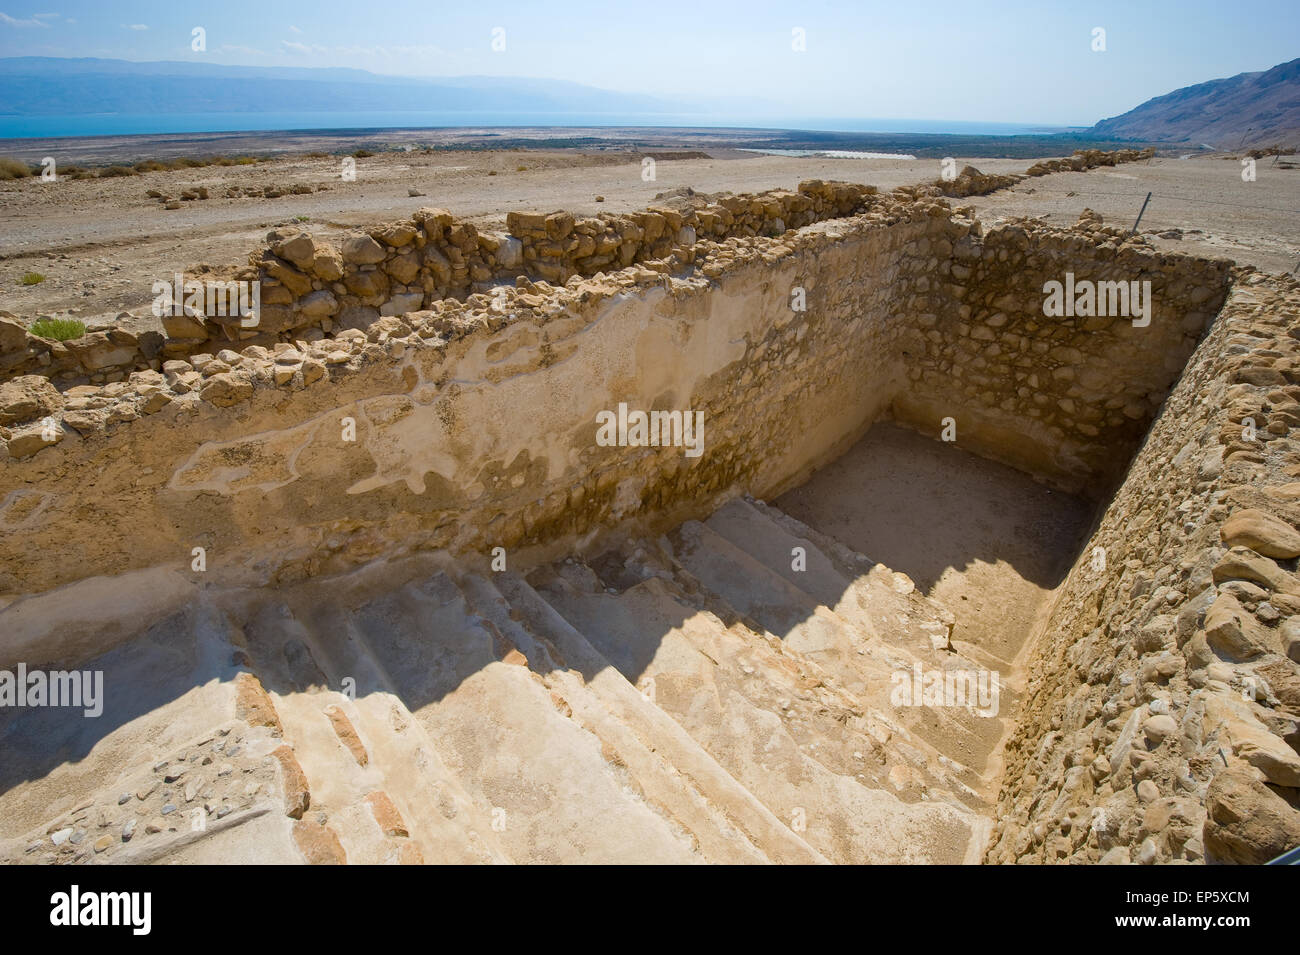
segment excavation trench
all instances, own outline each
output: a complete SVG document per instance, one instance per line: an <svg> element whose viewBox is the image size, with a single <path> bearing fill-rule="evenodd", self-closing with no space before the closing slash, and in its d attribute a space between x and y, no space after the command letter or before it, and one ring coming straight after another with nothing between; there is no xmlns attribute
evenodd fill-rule
<svg viewBox="0 0 1300 955"><path fill-rule="evenodd" d="M81 840L48 844L49 827L119 832L128 812L157 830L138 840L109 839L102 858L295 860L318 851L357 861L981 861L990 841L1006 743L1024 690L1025 653L1051 622L1052 599L1229 290L1228 263L1159 254L1111 236L1012 224L988 231L941 205L900 200L871 214L817 223L779 238L710 248L689 273L599 276L464 333L377 338L314 387L254 388L244 401L215 405L187 387L165 410L41 452L7 471L0 510L5 665L81 667L105 673L104 715L90 721L61 710L6 710L0 717L0 836L15 861L76 861ZM704 414L703 452L599 440L598 421L617 407ZM1044 314L1044 285L1068 281L1148 283L1150 314ZM163 819L164 799L238 820L199 840ZM89 517L71 490L78 474L102 506ZM307 824L291 812L298 788L311 792ZM263 762L283 741L293 761ZM169 781L163 762L192 767Z"/></svg>

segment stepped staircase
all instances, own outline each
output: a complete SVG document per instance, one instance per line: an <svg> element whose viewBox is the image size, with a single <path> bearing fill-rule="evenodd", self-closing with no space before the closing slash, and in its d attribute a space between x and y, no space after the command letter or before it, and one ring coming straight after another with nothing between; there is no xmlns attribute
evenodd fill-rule
<svg viewBox="0 0 1300 955"><path fill-rule="evenodd" d="M6 779L0 813L28 823L19 831L0 831L0 858L15 862L209 861L620 863L978 863L990 830L999 747L1013 709L1012 662L951 641L952 615L899 575L759 501L737 498L703 522L688 522L661 539L636 541L586 560L574 557L523 572L480 574L424 556L274 590L213 593L189 613L156 624L138 642L84 666L104 668L108 687L131 666L163 672L167 704L109 716L111 729L61 767L33 768L19 786ZM964 707L900 706L891 701L893 673L990 669L1002 673L999 716L984 716ZM0 722L0 745L52 727L40 714ZM34 806L40 780L80 788L74 806ZM161 799L209 825L174 824ZM129 840L121 836L131 817L139 820Z"/></svg>

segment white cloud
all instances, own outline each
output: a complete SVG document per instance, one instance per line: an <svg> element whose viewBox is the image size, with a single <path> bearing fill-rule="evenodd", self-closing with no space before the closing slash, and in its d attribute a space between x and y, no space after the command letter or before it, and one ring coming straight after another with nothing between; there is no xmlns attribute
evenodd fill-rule
<svg viewBox="0 0 1300 955"><path fill-rule="evenodd" d="M142 24L131 24L126 28L136 31L143 31L149 29L148 25Z"/></svg>
<svg viewBox="0 0 1300 955"><path fill-rule="evenodd" d="M222 44L218 52L227 52L248 55L267 56L266 51L242 45Z"/></svg>
<svg viewBox="0 0 1300 955"><path fill-rule="evenodd" d="M303 31L299 28L293 25L289 25L288 29L291 33L298 34L302 34Z"/></svg>
<svg viewBox="0 0 1300 955"><path fill-rule="evenodd" d="M293 41L281 41L281 46L287 51L306 55L311 54L324 53L328 52L328 48L317 45L311 45Z"/></svg>
<svg viewBox="0 0 1300 955"><path fill-rule="evenodd" d="M44 27L48 28L49 25L34 17L27 19L18 19L10 16L0 11L0 22L10 26L21 28L30 27Z"/></svg>

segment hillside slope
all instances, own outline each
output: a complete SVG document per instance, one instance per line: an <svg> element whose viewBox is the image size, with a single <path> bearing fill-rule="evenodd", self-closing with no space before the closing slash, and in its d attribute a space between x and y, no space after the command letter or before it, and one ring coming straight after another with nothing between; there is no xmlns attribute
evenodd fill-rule
<svg viewBox="0 0 1300 955"><path fill-rule="evenodd" d="M1119 116L1103 120L1092 127L1091 133L1098 136L1211 146L1224 149L1238 148L1242 145L1295 145L1300 136L1300 57L1262 72L1244 73L1183 88L1150 100Z"/></svg>

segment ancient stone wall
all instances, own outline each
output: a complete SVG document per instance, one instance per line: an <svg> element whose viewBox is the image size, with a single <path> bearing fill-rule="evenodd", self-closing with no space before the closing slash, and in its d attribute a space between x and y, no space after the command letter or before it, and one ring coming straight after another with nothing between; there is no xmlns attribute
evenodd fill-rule
<svg viewBox="0 0 1300 955"><path fill-rule="evenodd" d="M566 212L508 214L506 234L482 230L440 209L421 209L408 219L353 233L336 242L317 239L301 228L271 232L265 245L250 255L247 267L209 268L182 277L189 282L260 282L262 307L257 328L240 327L239 316L165 315L163 331L134 332L118 327L98 328L75 340L60 342L31 335L19 317L0 311L0 379L36 373L66 385L121 382L133 371L160 370L163 362L228 347L269 346L311 334L327 335L347 328L365 329L380 317L420 310L445 297L462 298L518 276L555 283L653 261L660 270L675 271L694 262L696 241L772 236L813 223L854 214L868 207L877 189L865 185L807 180L796 191L774 190L759 195L679 196L639 213L578 218ZM1060 169L1080 170L1149 158L1149 150L1085 151L1029 169L1030 176ZM916 191L918 195L980 195L1016 183L1021 177L983 175L969 166L954 180Z"/></svg>
<svg viewBox="0 0 1300 955"><path fill-rule="evenodd" d="M959 444L1041 476L1069 490L1099 496L1112 490L1150 422L1228 293L1229 262L1157 253L1146 247L1123 242L1124 232L1085 220L1074 230L1061 232L1028 220L995 227L983 236L977 226L966 236L942 243L932 281L951 301L935 310L913 308L915 327L908 347L910 387L894 404L895 416L929 433L938 433L943 417L953 417ZM1111 314L1044 315L1049 280L1082 289L1092 282L1099 291L1092 311ZM1145 317L1118 316L1109 292L1132 292L1134 282L1150 307ZM1099 283L1125 283L1129 288L1115 289Z"/></svg>
<svg viewBox="0 0 1300 955"><path fill-rule="evenodd" d="M1072 156L1059 159L1045 160L1035 163L1026 170L1026 176L1036 177L1055 172L1084 171L1101 166L1114 166L1121 163L1141 161L1152 158L1155 154L1153 146L1140 150L1125 150L1105 151L1093 149L1077 150Z"/></svg>
<svg viewBox="0 0 1300 955"><path fill-rule="evenodd" d="M675 270L694 261L694 243L701 239L754 238L860 212L869 205L876 187L809 179L795 191L773 190L760 195L682 196L634 214L577 218L566 212L507 214L507 234L482 230L442 209L420 209L411 218L353 233L336 242L317 239L302 229L277 230L249 258L246 268L205 268L182 278L200 282L261 282L261 310L257 327L240 327L238 316L165 314L163 331L134 332L121 327L100 327L66 343L38 337L13 313L0 312L0 379L37 374L68 384L121 382L135 370L160 370L163 362L227 347L268 346L308 334L327 335L343 329L365 329L379 317L418 311L443 298L459 298L520 276L557 283L653 260L660 269ZM1149 151L1086 149L1051 165L1036 164L1029 175L1147 159ZM950 196L981 195L1015 183L1021 178L982 174L968 167L952 182L939 182L924 193Z"/></svg>
<svg viewBox="0 0 1300 955"><path fill-rule="evenodd" d="M1300 546L1300 447L1295 436L1300 419L1300 285L1293 280L1244 271L1208 337L1202 342L1062 589L1028 667L1031 678L1016 732L1007 749L1007 768L989 862L1266 861L1300 842L1300 576L1296 575Z"/></svg>
<svg viewBox="0 0 1300 955"><path fill-rule="evenodd" d="M871 186L808 180L795 191L777 190L758 195L688 196L633 214L578 218L566 212L508 214L506 234L483 231L441 209L421 209L410 218L350 234L337 242L318 239L300 228L270 232L266 245L250 254L248 267L210 270L182 276L185 281L260 283L260 311L256 327L241 327L241 315L163 314L164 332L133 333L121 328L98 329L68 343L32 336L15 316L0 313L0 378L37 373L65 384L121 382L134 370L161 370L163 362L226 347L268 346L309 335L322 336L346 329L366 329L381 317L415 312L445 298L464 298L520 276L561 284L574 276L590 276L652 261L660 271L677 271L694 262L696 241L771 236L821 220L846 216L861 210L877 190Z"/></svg>
<svg viewBox="0 0 1300 955"><path fill-rule="evenodd" d="M394 549L474 550L552 545L641 514L661 527L705 512L717 495L741 490L767 497L785 491L849 446L876 417L891 412L933 434L952 415L959 442L1052 477L1096 484L1130 453L1174 372L1169 349L1192 347L1183 299L1226 273L1212 263L1124 250L1119 260L1156 270L1180 316L1127 339L1037 318L1043 270L1073 250L1102 257L1112 237L1010 228L982 238L979 226L919 189L874 198L867 213L829 219L774 237L700 239L691 247L695 268L670 274L669 261L657 260L589 280L573 275L562 288L519 276L515 286L377 319L362 329L174 359L122 381L57 390L42 376L20 376L0 385L0 434L10 460L0 484L0 551L13 571L0 593L31 593L84 577L174 561L197 545L236 554L266 580L297 559L311 572L341 549L355 562ZM705 412L705 454L686 458L680 449L607 449L597 445L595 415L625 402L632 408ZM1103 368L1114 362L1138 375L1145 404L1118 419L1134 383L1123 376L1093 385L1107 397L1109 418L1093 418L1079 384L1051 370ZM854 191L805 183L824 203L785 214L820 215L859 201ZM725 227L750 229L771 211L765 197L750 197ZM87 538L76 561L67 560L67 540ZM1013 302L997 300L999 281L1011 283Z"/></svg>
<svg viewBox="0 0 1300 955"><path fill-rule="evenodd" d="M943 206L897 198L869 215L819 224L784 237L698 243L701 274L676 279L644 266L554 289L523 280L502 299L442 300L433 309L380 319L365 332L350 329L334 339L220 352L60 396L44 378L30 376L5 383L5 407L22 420L5 429L10 459L0 476L0 590L8 600L92 577L115 579L163 567L216 579L271 583L349 567L380 556L434 549L485 562L492 547L505 547L513 559L527 548L571 546L581 534L639 522L654 531L709 512L723 495L742 489L775 494L850 447L902 386L900 296L910 296L934 265L919 240L950 227ZM597 413L631 409L704 413L703 454L690 456L684 446L606 447L598 440ZM6 651L41 656L49 632L23 635L22 618L50 623L49 606L20 599L5 612ZM72 640L102 617L88 600L52 593L64 608L85 607L86 620L62 624L59 639ZM194 547L204 548L205 568L191 570Z"/></svg>

